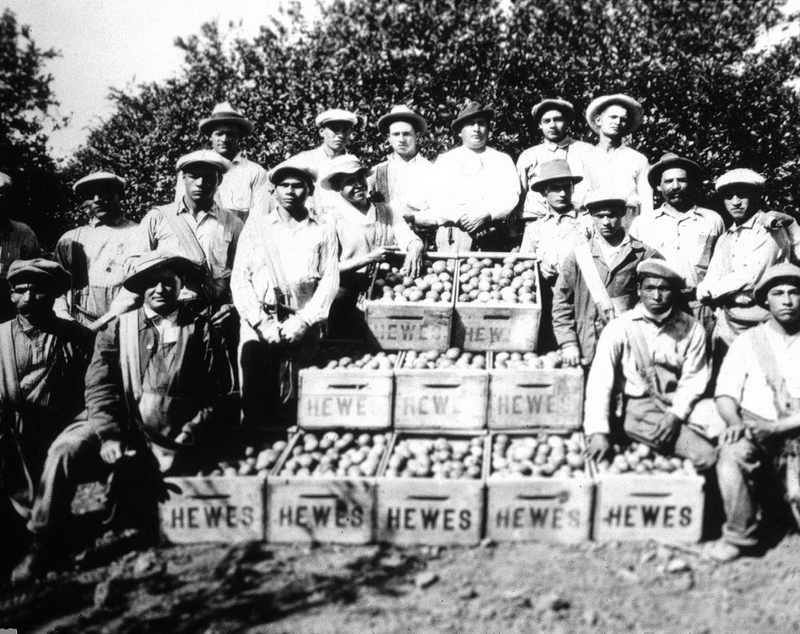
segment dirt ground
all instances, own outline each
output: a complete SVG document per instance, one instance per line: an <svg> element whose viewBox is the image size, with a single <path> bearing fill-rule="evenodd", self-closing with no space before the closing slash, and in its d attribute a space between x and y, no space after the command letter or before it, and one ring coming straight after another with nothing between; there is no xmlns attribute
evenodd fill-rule
<svg viewBox="0 0 800 634"><path fill-rule="evenodd" d="M589 543L576 546L484 543L475 547L398 547L288 546L258 543L237 546L201 545L137 549L136 533L105 537L79 556L73 569L23 587L0 589L0 626L17 628L20 633L136 634L141 633L357 633L378 634L466 632L485 633L563 633L606 632L714 634L800 632L800 608L796 593L800 578L800 537L792 534L763 554L722 566L701 559L697 554L653 543Z"/></svg>

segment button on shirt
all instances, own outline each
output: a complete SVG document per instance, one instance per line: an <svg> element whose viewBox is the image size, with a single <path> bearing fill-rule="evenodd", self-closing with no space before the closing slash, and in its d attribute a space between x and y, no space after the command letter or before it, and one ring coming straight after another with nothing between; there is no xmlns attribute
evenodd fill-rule
<svg viewBox="0 0 800 634"><path fill-rule="evenodd" d="M649 394L649 385L643 373L638 370L627 330L637 325L641 327L647 347L653 361L661 392L672 400L669 410L679 418L685 420L705 390L709 379L705 331L695 319L676 309L660 321L638 304L633 309L610 322L600 336L586 386L584 429L586 434L609 433L609 417L612 395L617 389L629 397L640 397Z"/></svg>
<svg viewBox="0 0 800 634"><path fill-rule="evenodd" d="M552 279L556 277L560 269L560 265L571 251L577 246L586 242L593 233L593 224L590 216L586 213L573 209L562 214L549 210L544 217L527 225L523 237L520 252L527 253L534 253L539 261L542 274L545 278Z"/></svg>
<svg viewBox="0 0 800 634"><path fill-rule="evenodd" d="M167 315L162 315L152 310L149 306L145 305L143 309L146 320L156 329L159 345L175 344L178 341L180 333L180 328L177 323L178 315L178 309Z"/></svg>
<svg viewBox="0 0 800 634"><path fill-rule="evenodd" d="M379 185L376 180L378 171L384 166L387 171L387 183L388 189L386 201L402 218L408 207L414 210L423 210L427 208L429 199L433 190L433 164L418 153L411 159L406 161L393 153L387 160L376 167L369 179L370 189L376 189Z"/></svg>
<svg viewBox="0 0 800 634"><path fill-rule="evenodd" d="M640 214L647 217L653 214L653 191L646 177L650 167L646 156L624 145L617 148L606 149L596 145L584 158L584 166L589 191L598 190L615 192L626 198L628 206L640 205Z"/></svg>
<svg viewBox="0 0 800 634"><path fill-rule="evenodd" d="M695 206L685 212L679 212L667 203L655 210L653 217L638 216L630 226L630 235L660 252L685 279L688 288L695 288L705 277L715 244L725 230L724 224L720 215L711 210Z"/></svg>

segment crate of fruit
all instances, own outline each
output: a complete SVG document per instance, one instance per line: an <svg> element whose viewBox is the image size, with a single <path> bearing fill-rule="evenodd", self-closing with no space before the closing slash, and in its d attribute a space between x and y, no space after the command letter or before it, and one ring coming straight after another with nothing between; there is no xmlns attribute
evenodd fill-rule
<svg viewBox="0 0 800 634"><path fill-rule="evenodd" d="M531 351L536 350L541 314L541 300L538 290L538 269L536 261L530 254L508 253L483 253L478 257L470 257L460 261L455 298L455 336L454 343L469 351L500 351L504 350Z"/></svg>
<svg viewBox="0 0 800 634"><path fill-rule="evenodd" d="M562 367L561 352L551 352L543 356L533 352L518 352L500 351L488 355L489 374L488 429L506 430L541 429L570 431L580 429L582 422L584 391L584 378L582 369Z"/></svg>
<svg viewBox="0 0 800 634"><path fill-rule="evenodd" d="M687 543L697 543L702 535L705 499L704 478L697 474L690 460L660 455L642 443L635 442L626 446L614 444L612 458L596 464L596 480L597 488L594 527L594 538L599 541L616 541L653 539Z"/></svg>
<svg viewBox="0 0 800 634"><path fill-rule="evenodd" d="M585 457L585 445L581 433L540 433L536 434L526 433L494 433L490 435L491 454L488 461L486 535L497 541L536 541L574 543L590 540L594 487L588 462Z"/></svg>
<svg viewBox="0 0 800 634"><path fill-rule="evenodd" d="M456 347L443 352L429 351L407 351L402 354L395 376L394 424L396 429L480 429L485 428L488 391L488 375L485 355L462 351Z"/></svg>
<svg viewBox="0 0 800 634"><path fill-rule="evenodd" d="M373 542L375 531L376 477L391 440L390 432L356 431L349 428L324 431L300 431L294 435L287 450L267 481L267 539L271 542L325 542L359 544Z"/></svg>
<svg viewBox="0 0 800 634"><path fill-rule="evenodd" d="M304 429L313 429L343 427L382 429L391 427L394 382L393 371L398 359L398 354L382 352L370 353L344 345L324 346L313 365L300 371L299 376L298 409L298 425Z"/></svg>
<svg viewBox="0 0 800 634"><path fill-rule="evenodd" d="M484 507L485 501L483 477L486 448L486 437L485 433L435 435L420 433L396 433L378 485L377 498L377 539L381 542L400 544L476 544L482 537Z"/></svg>
<svg viewBox="0 0 800 634"><path fill-rule="evenodd" d="M456 260L441 254L429 254L423 262L422 273L417 279L402 275L399 265L393 265L388 262L380 264L376 269L368 297L363 304L366 320L374 338L382 348L393 350L446 350L450 344L453 315L453 291L456 273Z"/></svg>

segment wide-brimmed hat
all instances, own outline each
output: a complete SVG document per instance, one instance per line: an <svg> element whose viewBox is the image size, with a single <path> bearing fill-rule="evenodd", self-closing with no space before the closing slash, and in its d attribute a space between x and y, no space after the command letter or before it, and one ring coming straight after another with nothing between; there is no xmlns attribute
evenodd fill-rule
<svg viewBox="0 0 800 634"><path fill-rule="evenodd" d="M743 168L738 168L729 171L718 178L715 184L715 190L719 193L726 189L736 186L742 186L754 188L759 193L763 190L766 182L764 177L751 169Z"/></svg>
<svg viewBox="0 0 800 634"><path fill-rule="evenodd" d="M200 269L199 265L188 258L173 251L158 250L147 252L140 256L132 259L129 263L129 272L122 284L126 289L138 294L142 293L146 287L145 283L148 276L154 272L169 269L181 278L199 275Z"/></svg>
<svg viewBox="0 0 800 634"><path fill-rule="evenodd" d="M494 110L490 108L486 108L474 101L468 101L451 124L451 130L456 135L469 120L482 117L491 120L494 115Z"/></svg>
<svg viewBox="0 0 800 634"><path fill-rule="evenodd" d="M346 177L362 172L367 176L372 172L361 163L359 159L351 155L342 155L333 160L327 173L322 179L320 183L323 188L328 190L337 191L341 188L341 181Z"/></svg>
<svg viewBox="0 0 800 634"><path fill-rule="evenodd" d="M71 276L61 265L56 262L42 258L37 258L28 260L15 260L9 267L7 275L7 282L12 286L19 283L32 282L40 284L57 297L69 290L71 286Z"/></svg>
<svg viewBox="0 0 800 634"><path fill-rule="evenodd" d="M568 101L556 98L552 98L548 99L545 99L533 106L531 112L533 121L538 125L543 114L550 110L557 110L563 114L568 118L572 119L574 115L574 106Z"/></svg>
<svg viewBox="0 0 800 634"><path fill-rule="evenodd" d="M560 159L546 162L541 165L538 177L533 180L530 186L534 191L538 191L543 188L546 184L551 182L569 180L573 185L583 180L583 176L572 174L570 167L567 161Z"/></svg>
<svg viewBox="0 0 800 634"><path fill-rule="evenodd" d="M12 186L13 184L12 178L7 174L3 172L0 172L0 190L7 188Z"/></svg>
<svg viewBox="0 0 800 634"><path fill-rule="evenodd" d="M598 189L588 193L583 203L583 207L591 213L600 209L617 208L621 208L624 210L627 206L627 201L626 197L616 192Z"/></svg>
<svg viewBox="0 0 800 634"><path fill-rule="evenodd" d="M222 174L226 173L231 167L231 163L227 159L216 152L211 150L199 150L180 157L177 162L176 167L177 171L183 171L190 166L199 164L209 166L215 169Z"/></svg>
<svg viewBox="0 0 800 634"><path fill-rule="evenodd" d="M660 183L661 176L666 169L679 168L686 170L692 180L696 180L702 176L702 169L699 164L670 152L662 155L658 162L652 165L649 169L647 177L651 187L655 189Z"/></svg>
<svg viewBox="0 0 800 634"><path fill-rule="evenodd" d="M637 265L636 270L639 279L646 277L655 277L666 280L673 287L679 289L683 287L685 283L683 276L663 259L649 258L642 261Z"/></svg>
<svg viewBox="0 0 800 634"><path fill-rule="evenodd" d="M428 125L425 119L405 105L397 105L392 108L390 112L380 117L377 123L377 127L382 134L387 134L392 123L401 121L410 123L414 128L418 134L424 134L427 130Z"/></svg>
<svg viewBox="0 0 800 634"><path fill-rule="evenodd" d="M310 168L293 163L290 161L284 161L271 170L269 174L269 179L272 184L277 185L287 176L291 175L296 177L307 184L311 193L313 192L316 175Z"/></svg>
<svg viewBox="0 0 800 634"><path fill-rule="evenodd" d="M785 283L791 283L796 286L800 287L800 267L789 263L783 263L771 267L764 273L760 281L756 286L754 295L755 299L758 304L764 304L769 290L777 285Z"/></svg>
<svg viewBox="0 0 800 634"><path fill-rule="evenodd" d="M335 109L329 109L319 114L315 119L316 127L322 127L333 122L344 122L349 123L354 126L358 123L358 118L354 113L343 109L333 108Z"/></svg>
<svg viewBox="0 0 800 634"><path fill-rule="evenodd" d="M202 119L198 125L200 132L206 135L210 135L214 128L221 124L231 124L237 126L240 130L241 136L246 136L252 133L254 128L254 124L228 102L223 102L215 106L210 117Z"/></svg>
<svg viewBox="0 0 800 634"><path fill-rule="evenodd" d="M94 188L99 185L110 185L117 188L120 193L124 193L126 180L110 172L100 171L88 175L78 180L73 186L74 193L80 197L83 197Z"/></svg>
<svg viewBox="0 0 800 634"><path fill-rule="evenodd" d="M601 96L592 101L586 111L586 119L589 126L595 133L599 134L599 128L595 122L595 118L607 108L612 105L617 105L621 106L627 110L629 117L628 128L625 132L626 135L634 133L641 126L644 116L643 108L639 102L628 96L623 94L615 94L613 95Z"/></svg>

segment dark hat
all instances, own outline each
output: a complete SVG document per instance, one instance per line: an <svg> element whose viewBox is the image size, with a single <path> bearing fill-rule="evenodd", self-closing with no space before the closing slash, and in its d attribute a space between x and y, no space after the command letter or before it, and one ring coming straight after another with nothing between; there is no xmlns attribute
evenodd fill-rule
<svg viewBox="0 0 800 634"><path fill-rule="evenodd" d="M57 297L69 290L71 286L71 275L59 264L53 261L42 258L27 260L15 260L8 269L7 280L10 285L28 281L42 284Z"/></svg>
<svg viewBox="0 0 800 634"><path fill-rule="evenodd" d="M210 117L202 119L198 125L200 132L206 135L210 135L214 128L221 124L233 124L239 128L242 136L246 136L252 133L254 128L254 124L238 111L228 102L223 102L215 106Z"/></svg>
<svg viewBox="0 0 800 634"><path fill-rule="evenodd" d="M583 180L582 176L572 174L569 164L565 160L557 159L558 160L549 161L542 164L538 177L532 181L530 188L536 191L541 190L545 184L557 181L569 180L573 185Z"/></svg>
<svg viewBox="0 0 800 634"><path fill-rule="evenodd" d="M800 267L787 262L770 267L763 275L755 289L755 299L758 304L765 304L768 291L776 285L786 283L790 283L800 288Z"/></svg>
<svg viewBox="0 0 800 634"><path fill-rule="evenodd" d="M145 281L149 274L166 269L171 270L180 277L191 275L199 275L200 269L199 265L186 257L170 251L158 250L148 252L133 260L130 265L131 269L123 283L124 288L140 295L146 288Z"/></svg>
<svg viewBox="0 0 800 634"><path fill-rule="evenodd" d="M556 98L552 98L550 99L546 99L534 105L531 111L532 118L535 123L539 123L544 113L550 110L557 110L564 114L567 117L571 119L574 114L574 106L568 101Z"/></svg>
<svg viewBox="0 0 800 634"><path fill-rule="evenodd" d="M468 121L477 118L484 117L490 121L494 115L494 110L489 108L485 108L480 104L474 101L468 101L451 124L451 129L456 135Z"/></svg>
<svg viewBox="0 0 800 634"><path fill-rule="evenodd" d="M287 175L295 176L304 182L309 188L310 192L313 192L316 179L316 174L310 168L291 163L290 161L284 161L271 170L269 174L269 180L274 185L278 185Z"/></svg>
<svg viewBox="0 0 800 634"><path fill-rule="evenodd" d="M382 134L387 134L392 123L402 121L410 123L414 128L418 134L424 134L427 130L428 125L426 120L420 115L413 111L405 105L398 105L393 107L389 113L380 117L377 123L377 127Z"/></svg>
<svg viewBox="0 0 800 634"><path fill-rule="evenodd" d="M660 183L661 176L666 169L677 168L685 169L692 179L699 179L702 175L702 169L699 164L670 152L663 154L658 162L652 165L649 169L647 177L651 187L655 189Z"/></svg>
<svg viewBox="0 0 800 634"><path fill-rule="evenodd" d="M211 150L199 150L180 157L177 162L176 167L177 171L184 171L188 166L198 164L209 166L217 170L220 174L224 174L230 169L231 163L227 159L216 152Z"/></svg>
<svg viewBox="0 0 800 634"><path fill-rule="evenodd" d="M587 196L583 203L583 207L590 212L616 207L624 210L627 206L627 201L625 197L617 193L604 190L592 190Z"/></svg>
<svg viewBox="0 0 800 634"><path fill-rule="evenodd" d="M760 193L763 189L765 185L765 178L753 170L745 168L737 168L727 172L717 179L715 186L716 191L720 193L725 189L736 186L740 186L751 187Z"/></svg>
<svg viewBox="0 0 800 634"><path fill-rule="evenodd" d="M631 134L637 130L641 125L644 117L643 108L639 102L628 96L623 94L615 94L613 95L601 96L592 101L586 111L586 119L589 126L595 133L599 134L599 129L594 119L611 105L617 105L621 106L627 110L630 119L628 129L624 134Z"/></svg>
<svg viewBox="0 0 800 634"><path fill-rule="evenodd" d="M104 171L100 171L88 175L77 181L73 186L74 193L80 197L88 196L91 191L98 185L110 185L116 187L120 193L124 193L126 180L112 173Z"/></svg>
<svg viewBox="0 0 800 634"><path fill-rule="evenodd" d="M641 279L647 277L654 277L666 280L672 286L678 289L683 288L685 281L683 277L663 259L650 258L642 261L638 264L636 269L638 278Z"/></svg>
<svg viewBox="0 0 800 634"><path fill-rule="evenodd" d="M339 191L343 178L357 173L362 172L367 176L371 175L371 170L363 165L357 157L350 155L342 155L333 160L327 173L322 179L320 183L324 189L335 191Z"/></svg>

